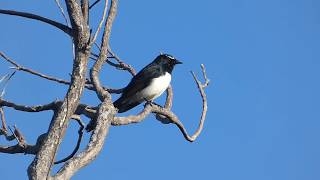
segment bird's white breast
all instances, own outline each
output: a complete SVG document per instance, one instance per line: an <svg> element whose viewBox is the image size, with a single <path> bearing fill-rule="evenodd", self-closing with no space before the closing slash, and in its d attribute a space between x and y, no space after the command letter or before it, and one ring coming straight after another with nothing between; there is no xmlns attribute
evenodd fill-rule
<svg viewBox="0 0 320 180"><path fill-rule="evenodd" d="M154 78L151 82L149 86L148 86L141 92L143 97L148 100L153 100L160 96L168 87L170 83L171 79L171 74L167 72L163 75L157 78Z"/></svg>

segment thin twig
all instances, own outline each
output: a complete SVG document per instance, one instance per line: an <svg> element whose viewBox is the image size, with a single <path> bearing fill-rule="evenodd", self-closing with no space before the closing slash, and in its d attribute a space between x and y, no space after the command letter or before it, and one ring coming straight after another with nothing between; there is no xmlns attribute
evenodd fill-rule
<svg viewBox="0 0 320 180"><path fill-rule="evenodd" d="M108 51L112 57L113 58L119 63L119 67L124 70L126 70L133 76L137 75L136 74L136 73L135 69L130 65L123 62L125 61L122 61L109 47Z"/></svg>
<svg viewBox="0 0 320 180"><path fill-rule="evenodd" d="M13 77L16 72L15 70L14 73L13 71L10 75L9 73L4 76L0 79L0 83L2 83L2 89L0 94L0 98L2 98L4 96L6 89L6 88L8 84L8 83L12 77Z"/></svg>
<svg viewBox="0 0 320 180"><path fill-rule="evenodd" d="M70 27L70 24L69 23L66 15L63 8L62 7L60 3L60 0L55 0L55 2L59 9L64 19L67 26Z"/></svg>
<svg viewBox="0 0 320 180"><path fill-rule="evenodd" d="M43 105L30 106L24 105L19 104L2 99L0 99L0 107L4 106L5 107L9 107L19 111L30 112L38 112L51 110L56 111L57 108L61 106L62 102L63 101L54 101L50 103ZM92 107L86 104L79 104L75 112L76 115L82 115L82 114L89 118L91 118L95 117L95 115L97 107Z"/></svg>
<svg viewBox="0 0 320 180"><path fill-rule="evenodd" d="M136 74L136 72L134 68L129 64L127 64L122 60L112 51L110 47L109 46L108 52L111 56L106 58L106 62L110 65L115 67L116 68L121 70L125 70L129 72L132 76L135 76ZM94 53L90 53L96 58L91 58L96 61L98 59L94 59L100 57L96 54ZM101 50L101 49L97 43L96 42L94 43L95 47L97 47L100 52ZM114 63L108 59L115 59L118 63L119 64Z"/></svg>
<svg viewBox="0 0 320 180"><path fill-rule="evenodd" d="M20 146L25 146L26 145L26 141L25 138L21 132L16 126L17 125L14 125L14 129L13 133L17 139L18 142Z"/></svg>
<svg viewBox="0 0 320 180"><path fill-rule="evenodd" d="M96 4L100 2L100 0L96 0L93 4L89 6L89 10L95 6Z"/></svg>
<svg viewBox="0 0 320 180"><path fill-rule="evenodd" d="M58 164L64 162L65 162L70 159L76 154L79 149L82 139L83 135L84 124L80 118L81 117L78 117L72 116L72 119L76 120L79 125L78 136L78 140L76 146L71 154L65 158L61 160L54 162L54 164Z"/></svg>
<svg viewBox="0 0 320 180"><path fill-rule="evenodd" d="M1 130L5 133L7 133L8 129L7 131L7 127L5 119L4 112L2 107L0 107L0 111L2 124L2 129Z"/></svg>
<svg viewBox="0 0 320 180"><path fill-rule="evenodd" d="M69 22L64 10L60 3L60 0L55 0L56 3L64 19L67 26L70 27L71 27L71 26L70 22ZM70 37L71 39L72 50L73 54L73 59L75 56L74 47L73 38L74 37Z"/></svg>
<svg viewBox="0 0 320 180"><path fill-rule="evenodd" d="M91 46L94 42L95 44L95 42L100 31L102 27L104 21L105 21L107 10L108 4L108 0L105 0L104 8L103 10L103 14L98 26L98 27L91 41Z"/></svg>
<svg viewBox="0 0 320 180"><path fill-rule="evenodd" d="M70 85L71 83L71 82L61 79L53 77L54 76L49 76L26 67L20 65L11 59L2 52L0 50L0 56L5 60L11 64L14 65L14 69L25 72L30 73L39 77L52 81L67 85ZM109 92L110 93L120 94L123 90L123 88L118 89L108 88L107 87L103 87L104 90ZM87 81L85 85L85 88L89 90L95 91L94 87L93 86L90 81Z"/></svg>
<svg viewBox="0 0 320 180"><path fill-rule="evenodd" d="M111 3L107 19L105 23L101 47L101 51L100 51L98 59L90 70L90 77L95 89L96 89L96 93L98 97L102 102L106 99L112 100L111 99L111 94L104 90L99 78L99 74L102 67L107 57L107 55L109 47L109 41L111 32L111 28L117 12L117 0L112 0Z"/></svg>
<svg viewBox="0 0 320 180"><path fill-rule="evenodd" d="M14 61L8 57L2 52L0 52L0 56L4 58L3 59L10 63L10 64L14 65L14 68L19 71L24 71L40 77L48 80L53 81L64 84L69 84L71 83L65 80L61 79L60 79L50 76L40 73L28 68L22 66L18 64Z"/></svg>
<svg viewBox="0 0 320 180"><path fill-rule="evenodd" d="M73 32L72 29L67 26L60 23L44 17L37 15L29 13L24 12L20 12L11 10L6 10L0 9L0 14L5 14L10 15L23 17L25 18L37 20L51 25L61 30L66 33L70 36L73 36Z"/></svg>
<svg viewBox="0 0 320 180"><path fill-rule="evenodd" d="M118 58L119 57L109 56L111 57L107 57L105 61L108 64L114 67L119 70L124 70L128 72L133 76L136 75L136 72L132 66L127 64L122 61L119 61L121 60L115 58ZM89 58L95 61L97 61L98 55L94 53L91 53L92 56ZM119 64L113 62L108 59L115 59Z"/></svg>
<svg viewBox="0 0 320 180"><path fill-rule="evenodd" d="M201 83L197 78L193 72L192 74L197 85L199 91L202 98L202 110L201 117L199 123L199 125L194 134L190 136L184 126L176 115L168 108L164 108L160 106L151 104L147 104L143 110L143 111L138 114L133 116L121 117L115 117L112 122L112 125L117 126L122 125L126 125L128 124L141 122L143 120L152 112L166 117L168 121L170 121L176 125L182 133L186 140L190 141L191 142L195 141L202 131L206 116L207 110L207 98L204 90L209 84L209 79L207 78L205 70L204 65L201 65L201 66L205 81L204 83ZM167 107L169 107L169 104L167 104Z"/></svg>
<svg viewBox="0 0 320 180"><path fill-rule="evenodd" d="M4 113L2 106L1 105L0 111L2 124L2 128L0 130L0 135L4 135L7 141L11 141L15 139L15 138L14 134L9 135L8 133L8 129L6 123L6 121Z"/></svg>

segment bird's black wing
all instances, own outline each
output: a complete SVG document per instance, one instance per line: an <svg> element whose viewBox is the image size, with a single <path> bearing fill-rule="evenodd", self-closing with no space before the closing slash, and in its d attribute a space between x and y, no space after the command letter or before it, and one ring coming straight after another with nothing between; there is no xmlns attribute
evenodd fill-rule
<svg viewBox="0 0 320 180"><path fill-rule="evenodd" d="M138 96L138 93L145 88L150 84L153 78L157 78L161 75L161 71L159 66L156 65L151 63L140 71L137 75L135 75L127 86L124 90L120 98L114 102L115 107L119 109L118 113L124 112L138 105L145 100L143 97Z"/></svg>

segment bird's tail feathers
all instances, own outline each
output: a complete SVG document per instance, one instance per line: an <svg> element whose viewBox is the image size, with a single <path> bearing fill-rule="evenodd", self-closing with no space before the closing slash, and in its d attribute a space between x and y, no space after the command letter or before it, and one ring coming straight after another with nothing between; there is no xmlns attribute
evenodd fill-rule
<svg viewBox="0 0 320 180"><path fill-rule="evenodd" d="M118 109L118 113L122 113L127 111L131 109L140 104L140 102L131 102L127 100L122 100L124 99L120 98L113 103L116 108Z"/></svg>

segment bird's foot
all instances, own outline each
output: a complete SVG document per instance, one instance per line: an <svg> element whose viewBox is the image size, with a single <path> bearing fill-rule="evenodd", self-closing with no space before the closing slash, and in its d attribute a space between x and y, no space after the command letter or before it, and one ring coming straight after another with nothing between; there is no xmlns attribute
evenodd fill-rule
<svg viewBox="0 0 320 180"><path fill-rule="evenodd" d="M145 99L145 102L146 100L145 106L148 105L152 105L150 106L155 105L159 107L162 108L162 106L156 103L151 100L149 100Z"/></svg>

